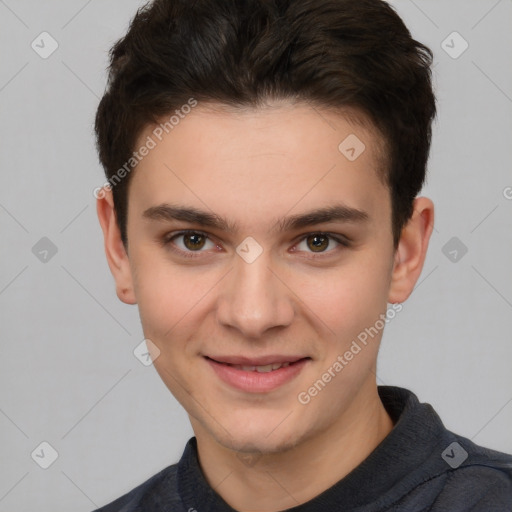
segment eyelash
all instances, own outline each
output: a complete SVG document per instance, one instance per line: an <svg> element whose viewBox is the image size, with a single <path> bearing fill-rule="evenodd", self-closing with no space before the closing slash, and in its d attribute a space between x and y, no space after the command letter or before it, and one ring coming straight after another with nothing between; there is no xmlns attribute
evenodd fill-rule
<svg viewBox="0 0 512 512"><path fill-rule="evenodd" d="M204 232L196 230L184 230L179 232L166 235L161 241L161 245L171 250L181 256L187 258L196 258L200 256L203 251L184 251L175 247L172 243L175 239L181 236L195 234L200 235L213 242L213 240ZM309 253L312 255L305 257L309 259L318 259L328 257L330 253L346 248L350 247L350 241L344 237L330 233L321 231L315 231L302 235L295 245L299 244L310 236L315 235L325 236L341 245L332 250L321 253Z"/></svg>

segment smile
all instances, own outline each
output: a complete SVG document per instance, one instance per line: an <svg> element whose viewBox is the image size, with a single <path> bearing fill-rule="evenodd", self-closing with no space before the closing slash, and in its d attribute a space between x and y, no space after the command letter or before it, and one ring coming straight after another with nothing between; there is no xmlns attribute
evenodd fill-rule
<svg viewBox="0 0 512 512"><path fill-rule="evenodd" d="M217 377L222 381L230 386L243 391L253 393L263 393L272 391L282 386L296 377L311 360L308 356L290 361L278 361L259 365L253 364L237 364L230 362L220 361L206 356L205 359L214 371Z"/></svg>

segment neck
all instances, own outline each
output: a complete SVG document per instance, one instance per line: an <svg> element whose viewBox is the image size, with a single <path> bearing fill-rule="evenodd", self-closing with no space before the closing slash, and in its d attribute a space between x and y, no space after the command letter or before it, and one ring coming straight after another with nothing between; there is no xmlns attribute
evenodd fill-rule
<svg viewBox="0 0 512 512"><path fill-rule="evenodd" d="M369 392L361 389L363 398L355 399L343 416L327 429L314 437L306 440L287 452L265 454L252 466L245 465L234 452L214 441L207 431L194 422L193 425L197 441L199 460L202 471L209 485L233 508L238 511L259 510L267 512L275 512L294 507L309 501L342 479L368 457L393 428L393 423L379 398L375 381Z"/></svg>

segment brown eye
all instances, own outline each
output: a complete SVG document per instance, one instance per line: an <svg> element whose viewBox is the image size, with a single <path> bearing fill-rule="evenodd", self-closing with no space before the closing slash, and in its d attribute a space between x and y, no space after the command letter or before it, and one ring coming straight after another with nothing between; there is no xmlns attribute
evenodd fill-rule
<svg viewBox="0 0 512 512"><path fill-rule="evenodd" d="M183 234L183 243L187 249L192 250L196 250L201 249L205 245L206 239L204 235L197 233L191 233L189 234Z"/></svg>
<svg viewBox="0 0 512 512"><path fill-rule="evenodd" d="M295 247L294 252L297 250L302 253L309 254L308 258L322 258L336 255L340 251L349 247L350 247L350 240L346 237L347 236L321 232L312 232L314 233L305 234L300 241Z"/></svg>
<svg viewBox="0 0 512 512"><path fill-rule="evenodd" d="M215 244L206 233L195 231L184 231L166 235L161 242L164 247L181 256L186 257L201 257L209 249L215 249Z"/></svg>
<svg viewBox="0 0 512 512"><path fill-rule="evenodd" d="M308 248L315 252L322 252L329 247L329 237L325 235L321 234L314 234L308 236L306 240L307 242Z"/></svg>

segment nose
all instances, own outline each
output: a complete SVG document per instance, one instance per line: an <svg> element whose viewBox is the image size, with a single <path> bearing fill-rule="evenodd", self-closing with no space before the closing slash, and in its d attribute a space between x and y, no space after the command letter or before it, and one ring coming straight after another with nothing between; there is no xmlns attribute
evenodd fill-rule
<svg viewBox="0 0 512 512"><path fill-rule="evenodd" d="M255 261L249 263L236 254L234 261L234 268L226 277L227 281L221 293L218 297L217 312L217 320L222 326L236 329L243 337L256 339L262 337L269 329L289 326L293 320L295 312L293 300L293 292L286 286L285 281L279 274L279 270L273 267L267 252L263 252Z"/></svg>

